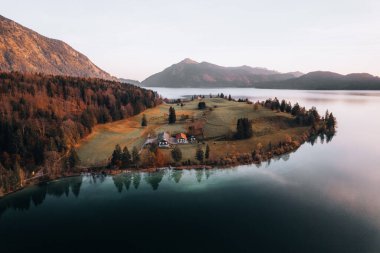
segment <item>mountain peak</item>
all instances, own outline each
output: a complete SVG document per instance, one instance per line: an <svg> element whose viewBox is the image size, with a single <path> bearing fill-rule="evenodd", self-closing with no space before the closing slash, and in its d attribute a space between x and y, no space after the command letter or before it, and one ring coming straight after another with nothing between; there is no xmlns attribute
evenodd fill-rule
<svg viewBox="0 0 380 253"><path fill-rule="evenodd" d="M199 63L189 58L185 58L185 59L178 63L181 64L197 64Z"/></svg>

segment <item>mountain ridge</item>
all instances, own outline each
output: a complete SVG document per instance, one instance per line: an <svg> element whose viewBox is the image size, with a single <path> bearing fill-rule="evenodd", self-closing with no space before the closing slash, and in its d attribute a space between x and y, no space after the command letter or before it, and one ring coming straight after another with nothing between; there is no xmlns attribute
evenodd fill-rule
<svg viewBox="0 0 380 253"><path fill-rule="evenodd" d="M254 85L257 88L280 89L293 89L316 90L380 90L380 78L367 73L352 73L345 75L340 74L328 71L314 71L306 74L300 77L292 79L280 81L270 82L265 82Z"/></svg>
<svg viewBox="0 0 380 253"><path fill-rule="evenodd" d="M246 65L235 67L226 67L203 61L204 62L198 62L188 58L183 60L166 68L162 71L154 74L142 81L142 85L148 87L152 87L156 86L161 87L212 87L251 87L254 83L266 81L285 80L302 75L302 73L298 72L281 73L277 71L264 68L252 67Z"/></svg>
<svg viewBox="0 0 380 253"><path fill-rule="evenodd" d="M12 20L0 15L0 70L5 71L18 71L22 73L41 73L55 75L63 75L79 77L91 77L112 80L117 79L97 66L86 56L79 52L63 41L46 37Z"/></svg>

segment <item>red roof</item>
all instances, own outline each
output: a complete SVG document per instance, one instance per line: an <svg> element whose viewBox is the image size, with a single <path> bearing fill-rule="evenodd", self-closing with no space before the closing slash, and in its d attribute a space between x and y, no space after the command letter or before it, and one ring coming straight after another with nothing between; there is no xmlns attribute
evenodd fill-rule
<svg viewBox="0 0 380 253"><path fill-rule="evenodd" d="M178 133L180 134L176 134L176 139L181 139L182 138L186 140L187 140L187 138L186 134L182 133Z"/></svg>

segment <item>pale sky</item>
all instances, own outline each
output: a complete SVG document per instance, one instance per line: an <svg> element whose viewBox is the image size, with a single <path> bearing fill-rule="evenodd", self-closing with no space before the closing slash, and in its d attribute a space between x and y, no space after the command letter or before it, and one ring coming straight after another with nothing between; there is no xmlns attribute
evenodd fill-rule
<svg viewBox="0 0 380 253"><path fill-rule="evenodd" d="M0 0L0 14L36 31L45 36L62 40L87 56L98 66L115 76L140 80L188 57L198 61L206 61L225 66L249 65L255 67L265 67L283 72L294 71L308 72L318 70L326 70L345 74L353 72L368 72L375 75L380 75L380 0L267 0L263 1L249 0L156 0L66 0L62 1L42 0Z"/></svg>

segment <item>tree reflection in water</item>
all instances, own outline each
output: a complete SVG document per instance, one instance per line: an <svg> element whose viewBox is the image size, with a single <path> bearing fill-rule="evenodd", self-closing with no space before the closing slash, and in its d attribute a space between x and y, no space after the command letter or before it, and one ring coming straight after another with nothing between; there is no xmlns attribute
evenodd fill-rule
<svg viewBox="0 0 380 253"><path fill-rule="evenodd" d="M159 170L159 171L151 173L150 172L145 174L144 178L147 183L151 185L153 190L157 190L159 186L159 184L162 180L164 175L165 175L165 171L163 170Z"/></svg>
<svg viewBox="0 0 380 253"><path fill-rule="evenodd" d="M79 197L83 179L86 178L86 183L91 184L100 184L104 182L108 176L99 174L94 174L92 175L71 177L49 182L45 185L33 186L5 197L0 200L0 217L3 212L9 208L12 208L18 210L28 210L32 205L37 206L42 204L48 195L59 198L63 196L69 197L71 193L75 198ZM138 189L141 183L143 177L144 181L151 186L153 190L157 190L165 175L167 175L168 180L172 180L176 183L179 183L185 174L186 171L182 170L160 170L156 172L143 173L139 172L125 173L113 176L111 177L116 188L117 192L122 192L124 187L127 192L130 188L132 184L135 189ZM202 180L208 179L213 172L210 170L201 170L195 170L195 178L200 184ZM188 173L188 175L192 175L192 173Z"/></svg>
<svg viewBox="0 0 380 253"><path fill-rule="evenodd" d="M27 210L31 207L32 202L34 206L38 206L42 204L46 198L46 195L50 195L56 197L60 197L64 195L67 197L69 196L70 190L75 197L79 197L80 190L82 183L83 176L77 176L75 177L71 177L49 182L45 185L31 187L4 197L4 198L0 200L0 217L3 212L9 208L11 208L22 211Z"/></svg>
<svg viewBox="0 0 380 253"><path fill-rule="evenodd" d="M124 185L127 191L128 191L130 187L132 181L133 175L130 173L125 173L113 176L112 177L113 181L119 193L121 193L123 188ZM137 183L137 186L134 187L137 189L139 183Z"/></svg>
<svg viewBox="0 0 380 253"><path fill-rule="evenodd" d="M138 189L139 186L141 181L141 174L138 172L134 173L133 174L133 184L135 189Z"/></svg>
<svg viewBox="0 0 380 253"><path fill-rule="evenodd" d="M175 183L179 183L181 178L182 178L183 172L183 170L172 170L170 175L170 179L173 179Z"/></svg>
<svg viewBox="0 0 380 253"><path fill-rule="evenodd" d="M204 174L204 170L202 169L197 169L195 175L196 173L196 178L199 183L201 182Z"/></svg>

